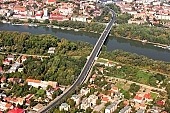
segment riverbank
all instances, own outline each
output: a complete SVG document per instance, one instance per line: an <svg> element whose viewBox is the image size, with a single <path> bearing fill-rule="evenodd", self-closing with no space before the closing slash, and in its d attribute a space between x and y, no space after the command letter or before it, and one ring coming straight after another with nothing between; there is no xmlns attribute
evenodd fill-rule
<svg viewBox="0 0 170 113"><path fill-rule="evenodd" d="M68 27L70 26L66 27L53 25L49 23L50 24L40 23L32 23L24 22L26 23L15 24L16 25L30 26L30 27L34 26L33 27L41 26L54 28L65 30L73 30L77 32L79 31L83 31L91 33L93 33L102 34L97 31L94 31L90 30L92 31L87 31L86 28L78 28ZM164 49L168 49L165 47L169 46L164 44L152 42L147 41L146 43L151 44L152 44L157 47L163 48ZM141 42L143 41L139 39L135 39L124 37L119 36L121 37L119 38L130 39L128 40L133 40ZM14 23L10 23L6 21L2 21L0 22L11 24L12 24ZM110 34L109 36L113 36L113 33L112 35Z"/></svg>

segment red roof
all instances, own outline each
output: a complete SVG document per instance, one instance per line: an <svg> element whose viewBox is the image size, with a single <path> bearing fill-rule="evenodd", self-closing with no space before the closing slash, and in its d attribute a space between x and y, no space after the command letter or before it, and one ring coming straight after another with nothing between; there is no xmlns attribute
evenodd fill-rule
<svg viewBox="0 0 170 113"><path fill-rule="evenodd" d="M56 0L48 0L48 2L56 2Z"/></svg>
<svg viewBox="0 0 170 113"><path fill-rule="evenodd" d="M7 112L10 113L25 113L25 110L19 108L15 108L9 111Z"/></svg>
<svg viewBox="0 0 170 113"><path fill-rule="evenodd" d="M150 93L146 94L144 96L145 99L151 99L151 97Z"/></svg>
<svg viewBox="0 0 170 113"><path fill-rule="evenodd" d="M142 97L141 97L137 95L137 96L134 97L134 99L138 100L142 100Z"/></svg>
<svg viewBox="0 0 170 113"><path fill-rule="evenodd" d="M164 101L160 100L158 100L157 103L157 105L164 105L165 104Z"/></svg>

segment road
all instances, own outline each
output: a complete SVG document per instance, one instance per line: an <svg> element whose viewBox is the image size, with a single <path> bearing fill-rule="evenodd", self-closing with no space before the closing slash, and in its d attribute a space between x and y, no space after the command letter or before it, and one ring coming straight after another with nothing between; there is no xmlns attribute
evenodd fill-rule
<svg viewBox="0 0 170 113"><path fill-rule="evenodd" d="M89 58L86 62L86 63L83 68L79 76L72 86L63 92L62 94L52 101L46 106L42 109L37 112L39 113L44 113L51 109L53 107L65 97L78 86L83 83L92 67L96 57L97 57L101 49L101 48L105 41L112 27L112 26L116 19L116 13L112 10L110 8L110 12L112 13L112 18L108 24L98 40L95 45L91 53Z"/></svg>

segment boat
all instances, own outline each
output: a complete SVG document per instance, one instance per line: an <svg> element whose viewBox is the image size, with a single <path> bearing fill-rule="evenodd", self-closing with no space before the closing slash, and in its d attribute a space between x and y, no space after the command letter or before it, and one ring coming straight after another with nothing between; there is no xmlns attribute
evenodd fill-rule
<svg viewBox="0 0 170 113"><path fill-rule="evenodd" d="M80 31L78 29L74 29L74 31Z"/></svg>
<svg viewBox="0 0 170 113"><path fill-rule="evenodd" d="M37 27L39 25L35 24L30 24L27 26L32 26Z"/></svg>
<svg viewBox="0 0 170 113"><path fill-rule="evenodd" d="M53 27L51 25L47 25L46 27Z"/></svg>
<svg viewBox="0 0 170 113"><path fill-rule="evenodd" d="M12 23L12 25L22 25L24 24L20 24Z"/></svg>
<svg viewBox="0 0 170 113"><path fill-rule="evenodd" d="M60 28L63 30L66 28L62 27Z"/></svg>
<svg viewBox="0 0 170 113"><path fill-rule="evenodd" d="M68 26L67 30L71 30L70 26L69 28Z"/></svg>
<svg viewBox="0 0 170 113"><path fill-rule="evenodd" d="M61 28L58 26L53 26L53 28Z"/></svg>
<svg viewBox="0 0 170 113"><path fill-rule="evenodd" d="M166 46L166 49L170 50L170 46Z"/></svg>

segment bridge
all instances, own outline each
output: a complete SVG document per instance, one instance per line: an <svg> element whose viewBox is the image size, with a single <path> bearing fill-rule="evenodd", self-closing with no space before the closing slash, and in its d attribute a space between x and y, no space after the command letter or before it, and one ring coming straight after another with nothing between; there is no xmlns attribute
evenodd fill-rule
<svg viewBox="0 0 170 113"><path fill-rule="evenodd" d="M52 101L46 106L42 109L37 112L40 113L44 113L51 109L53 107L65 97L72 91L75 90L76 86L78 86L82 84L84 82L90 71L93 66L95 59L98 55L101 49L101 48L105 41L112 27L112 26L116 19L116 14L113 10L109 9L112 15L112 18L106 27L98 40L95 45L89 57L89 60L88 58L80 74L77 79L70 88L66 89L63 93Z"/></svg>

